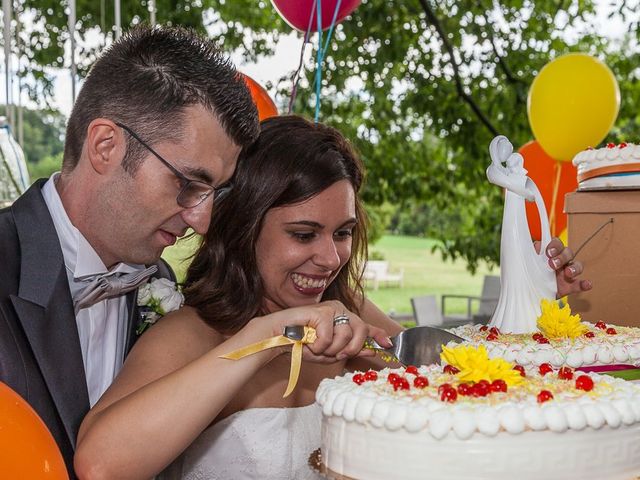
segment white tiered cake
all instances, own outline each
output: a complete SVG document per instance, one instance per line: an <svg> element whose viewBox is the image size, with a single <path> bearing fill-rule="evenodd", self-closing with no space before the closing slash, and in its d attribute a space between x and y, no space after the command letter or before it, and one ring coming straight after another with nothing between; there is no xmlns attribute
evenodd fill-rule
<svg viewBox="0 0 640 480"><path fill-rule="evenodd" d="M508 387L501 381L462 382L458 374L444 373L440 365L352 374L325 380L320 384L316 398L323 410L321 458L331 475L363 480L399 478L406 480L450 479L535 480L633 479L640 474L640 386L623 380L592 374L579 374L568 369L547 371L544 376L536 369L528 370L521 385Z"/></svg>

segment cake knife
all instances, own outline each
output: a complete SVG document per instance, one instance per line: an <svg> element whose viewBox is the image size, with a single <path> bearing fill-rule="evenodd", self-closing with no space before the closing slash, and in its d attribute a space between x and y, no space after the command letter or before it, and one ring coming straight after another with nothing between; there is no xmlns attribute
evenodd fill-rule
<svg viewBox="0 0 640 480"><path fill-rule="evenodd" d="M403 331L390 339L393 345L389 348L384 348L371 338L367 338L365 346L392 356L404 365L427 365L440 362L440 355L443 346L451 342L460 343L465 339L446 331L435 327L425 326L417 326ZM304 326L286 326L282 335L293 340L302 340L304 333Z"/></svg>

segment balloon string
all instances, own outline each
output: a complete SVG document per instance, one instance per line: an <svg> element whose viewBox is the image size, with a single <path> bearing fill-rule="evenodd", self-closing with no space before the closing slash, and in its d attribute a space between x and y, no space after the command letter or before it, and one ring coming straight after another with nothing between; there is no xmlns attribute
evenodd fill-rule
<svg viewBox="0 0 640 480"><path fill-rule="evenodd" d="M551 235L554 236L556 235L555 214L556 210L556 206L559 188L561 172L561 165L560 161L556 161L555 168L555 176L553 186L553 192L552 197L551 210L549 216L549 220L551 231Z"/></svg>
<svg viewBox="0 0 640 480"><path fill-rule="evenodd" d="M319 120L321 95L321 87L322 67L325 55L328 49L329 44L335 25L341 2L341 0L337 0L331 23L324 44L322 38L321 9L321 0L316 0L318 5L317 12L317 21L319 36L318 42L317 65L315 85L316 93L316 99L315 120L316 124Z"/></svg>
<svg viewBox="0 0 640 480"><path fill-rule="evenodd" d="M604 228L609 224L613 224L615 219L611 216L608 220L601 225L582 243L575 251L572 258L571 257L571 261L576 258L578 254L596 235Z"/></svg>
<svg viewBox="0 0 640 480"><path fill-rule="evenodd" d="M321 85L323 55L322 46L322 27L321 4L321 0L316 0L316 13L317 19L318 41L318 47L316 61L317 59L315 85L316 93L315 122L318 123L319 119L320 107Z"/></svg>
<svg viewBox="0 0 640 480"><path fill-rule="evenodd" d="M308 25L303 41L300 54L299 63L298 67L292 78L293 85L292 86L292 93L289 101L288 112L290 115L293 111L293 108L297 94L298 85L300 77L300 73L303 67L304 55L309 40L311 25L315 8L315 4L314 4L310 15Z"/></svg>
<svg viewBox="0 0 640 480"><path fill-rule="evenodd" d="M334 12L329 30L327 36L326 40L324 45L323 52L326 52L333 30L335 26L338 13L341 3L342 0L338 0L335 7Z"/></svg>

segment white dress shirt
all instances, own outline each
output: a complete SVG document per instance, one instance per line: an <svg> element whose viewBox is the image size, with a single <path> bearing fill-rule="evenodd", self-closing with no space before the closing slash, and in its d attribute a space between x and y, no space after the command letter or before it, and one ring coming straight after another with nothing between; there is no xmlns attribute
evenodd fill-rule
<svg viewBox="0 0 640 480"><path fill-rule="evenodd" d="M76 315L76 320L84 365L89 396L91 407L95 404L111 383L123 365L126 344L128 323L128 313L126 295L122 295L101 301L89 307L81 309ZM144 269L144 265L132 265L120 263L108 270L94 249L80 232L71 222L65 210L54 183L60 174L56 172L45 184L42 189L44 199L52 218L61 246L72 298L75 298L86 285L82 280L90 276L111 271L126 273Z"/></svg>

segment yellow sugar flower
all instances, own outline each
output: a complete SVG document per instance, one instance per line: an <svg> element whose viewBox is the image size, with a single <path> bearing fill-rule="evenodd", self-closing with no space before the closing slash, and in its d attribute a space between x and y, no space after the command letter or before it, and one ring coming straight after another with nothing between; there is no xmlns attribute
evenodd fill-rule
<svg viewBox="0 0 640 480"><path fill-rule="evenodd" d="M579 314L571 315L571 310L568 304L561 308L557 302L544 299L541 302L541 314L537 321L537 325L546 337L551 339L566 338L575 338L579 337L588 331L588 327L581 323L581 318Z"/></svg>
<svg viewBox="0 0 640 480"><path fill-rule="evenodd" d="M513 369L513 364L501 358L496 358L490 359L484 346L477 347L464 345L449 348L443 345L443 351L441 355L441 359L450 365L455 367L460 371L456 375L462 382L477 382L484 379L490 382L498 379L502 379L510 386L518 385L523 382L523 378L518 371Z"/></svg>

